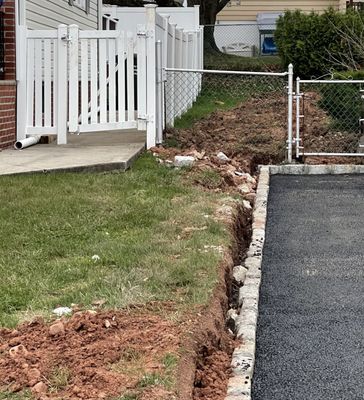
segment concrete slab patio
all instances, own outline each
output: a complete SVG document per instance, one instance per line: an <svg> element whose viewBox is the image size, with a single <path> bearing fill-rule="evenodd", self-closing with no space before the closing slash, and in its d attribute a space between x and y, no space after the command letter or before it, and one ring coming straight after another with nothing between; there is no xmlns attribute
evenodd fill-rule
<svg viewBox="0 0 364 400"><path fill-rule="evenodd" d="M39 144L22 150L8 149L0 152L0 175L7 175L25 173L53 171L59 171L106 170L115 169L126 170L145 147L145 133L137 131L127 131L119 132L115 131L113 132L101 132L78 135L69 135L67 145L45 144Z"/></svg>

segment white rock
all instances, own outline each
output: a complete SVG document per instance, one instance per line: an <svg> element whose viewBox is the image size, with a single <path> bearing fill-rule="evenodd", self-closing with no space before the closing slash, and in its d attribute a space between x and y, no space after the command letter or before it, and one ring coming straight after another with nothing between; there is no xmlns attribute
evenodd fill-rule
<svg viewBox="0 0 364 400"><path fill-rule="evenodd" d="M62 315L67 315L72 313L72 309L68 307L57 307L51 312L54 314L58 316L59 317L64 316Z"/></svg>
<svg viewBox="0 0 364 400"><path fill-rule="evenodd" d="M243 200L243 205L245 209L250 210L252 209L252 207L249 201L245 200Z"/></svg>
<svg viewBox="0 0 364 400"><path fill-rule="evenodd" d="M192 166L195 161L195 158L192 156L175 156L174 161L174 165L177 167L187 167Z"/></svg>
<svg viewBox="0 0 364 400"><path fill-rule="evenodd" d="M240 284L244 283L245 278L246 276L247 270L248 269L241 265L240 265L233 267L233 276L234 280Z"/></svg>
<svg viewBox="0 0 364 400"><path fill-rule="evenodd" d="M223 152L219 152L217 155L218 158L223 161L230 161L229 157L226 156Z"/></svg>
<svg viewBox="0 0 364 400"><path fill-rule="evenodd" d="M251 188L249 184L245 183L246 184L242 184L238 186L238 189L241 194L245 195L250 193L251 192Z"/></svg>
<svg viewBox="0 0 364 400"><path fill-rule="evenodd" d="M252 177L249 173L244 173L243 175L247 182L255 185L256 183L256 179Z"/></svg>

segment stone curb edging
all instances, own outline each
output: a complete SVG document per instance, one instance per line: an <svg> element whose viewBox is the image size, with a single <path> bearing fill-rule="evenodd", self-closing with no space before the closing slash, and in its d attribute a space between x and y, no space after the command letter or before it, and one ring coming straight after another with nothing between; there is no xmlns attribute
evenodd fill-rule
<svg viewBox="0 0 364 400"><path fill-rule="evenodd" d="M261 269L263 249L265 238L265 232L270 175L275 175L279 174L288 175L360 174L364 174L364 165L334 165L279 165L261 166L260 171L255 203L253 211L252 238L244 265L246 271L244 283L239 290L239 303L240 311L236 321L236 334L241 343L234 351L231 364L233 376L229 380L225 400L251 400L251 387L254 370L255 360L256 336L258 313L259 292L261 280Z"/></svg>
<svg viewBox="0 0 364 400"><path fill-rule="evenodd" d="M292 165L272 165L268 167L270 175L282 174L287 175L307 175L336 174L360 174L364 173L364 165L347 164L317 165L294 164Z"/></svg>
<svg viewBox="0 0 364 400"><path fill-rule="evenodd" d="M258 313L258 305L261 276L262 255L265 236L265 229L267 214L267 205L269 186L270 170L268 166L262 166L260 172L253 213L252 234L251 243L247 253L247 257L244 262L244 266L247 270L243 286L239 290L239 305L241 308L236 321L236 327L237 337L242 343L234 350L231 363L233 376L229 379L228 384L226 400L251 400L251 384L253 376L255 360L256 333Z"/></svg>

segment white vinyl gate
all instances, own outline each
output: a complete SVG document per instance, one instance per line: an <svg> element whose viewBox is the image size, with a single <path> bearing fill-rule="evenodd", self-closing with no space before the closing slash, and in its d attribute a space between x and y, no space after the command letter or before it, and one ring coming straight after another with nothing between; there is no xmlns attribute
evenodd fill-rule
<svg viewBox="0 0 364 400"><path fill-rule="evenodd" d="M25 62L19 62L18 71L19 82L18 87L18 141L30 135L57 135L58 144L67 144L67 131L74 133L91 132L107 130L137 129L146 130L147 98L147 58L146 53L148 44L145 35L139 35L135 38L131 33L120 31L80 31L76 25L66 26L60 25L58 30L21 30L22 36L20 41Z"/></svg>

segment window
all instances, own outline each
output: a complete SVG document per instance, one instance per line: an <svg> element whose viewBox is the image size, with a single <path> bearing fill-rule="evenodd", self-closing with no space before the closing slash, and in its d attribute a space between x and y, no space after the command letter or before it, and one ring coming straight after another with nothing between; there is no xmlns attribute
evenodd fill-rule
<svg viewBox="0 0 364 400"><path fill-rule="evenodd" d="M91 0L69 0L69 4L74 6L78 8L79 8L87 13L89 12L89 1Z"/></svg>

